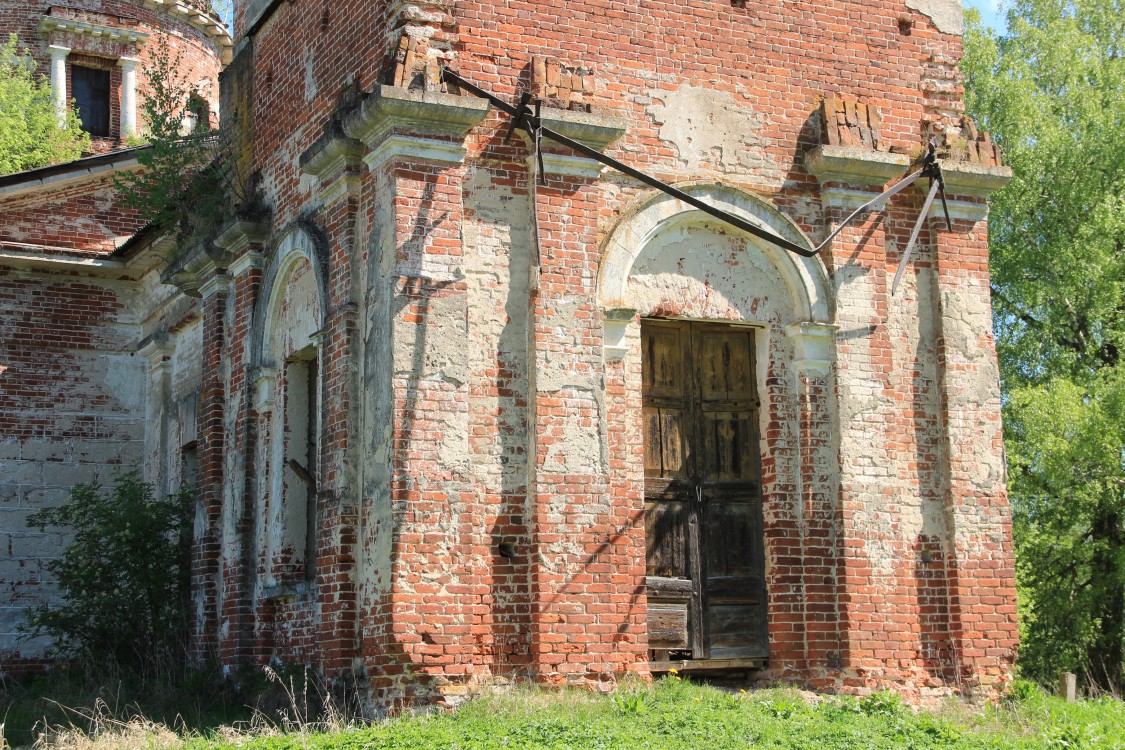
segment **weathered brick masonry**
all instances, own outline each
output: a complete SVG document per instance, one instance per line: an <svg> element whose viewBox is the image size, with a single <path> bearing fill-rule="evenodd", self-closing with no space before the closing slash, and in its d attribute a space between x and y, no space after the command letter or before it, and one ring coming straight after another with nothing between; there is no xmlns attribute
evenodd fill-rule
<svg viewBox="0 0 1125 750"><path fill-rule="evenodd" d="M140 123L151 88L148 73L154 53L166 49L187 87L217 115L218 75L224 53L229 57L230 37L200 3L112 0L37 2L0 0L0 39L13 35L38 63L37 74L52 78L51 57L60 54L64 99L73 99L71 73L75 65L110 71L110 136L92 140L94 154L70 163L0 177L0 415L0 672L41 665L45 643L21 641L16 632L29 607L52 598L55 587L44 567L67 540L28 529L25 518L35 509L60 502L74 483L108 479L120 467L144 464L147 476L165 492L180 482L179 450L170 466L163 449L185 418L180 409L193 409L199 381L192 306L175 288L159 285L161 252L130 241L144 227L135 212L121 209L112 178L138 168L135 150L126 147L121 115L127 101L122 66L136 60L135 113ZM147 362L138 350L150 332L165 340L170 332L178 337L175 351L165 348L150 381Z"/></svg>
<svg viewBox="0 0 1125 750"><path fill-rule="evenodd" d="M683 661L687 668L730 668L837 690L895 685L918 696L1004 685L1016 647L1012 553L1000 438L998 378L990 327L985 196L1008 179L993 146L962 117L960 5L951 0L766 4L725 0L618 2L250 2L237 5L234 59L223 74L223 111L253 200L212 244L184 249L173 267L155 267L135 288L147 323L137 337L151 363L144 438L151 474L173 480L190 455L201 495L196 554L196 646L232 667L274 658L315 665L327 678L369 686L374 705L458 697L498 677L599 686ZM439 82L439 63L512 102L526 89L545 99L546 124L811 248L857 206L905 173L930 136L939 136L954 226L929 221L896 296L889 291L924 194L910 189L842 233L818 259L804 259L745 235L599 164L546 143L544 184L535 183L527 138L505 139L506 117ZM683 363L661 375L654 352L668 336L683 336ZM691 473L737 454L736 476ZM657 559L671 538L684 538L668 573ZM712 367L708 340L743 358ZM726 398L708 403L707 375L726 379ZM199 300L160 291L160 277Z"/></svg>

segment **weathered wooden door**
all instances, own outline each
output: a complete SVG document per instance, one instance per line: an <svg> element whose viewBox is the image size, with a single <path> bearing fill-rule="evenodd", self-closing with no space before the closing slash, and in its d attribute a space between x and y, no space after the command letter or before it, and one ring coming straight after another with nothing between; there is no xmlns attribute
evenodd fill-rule
<svg viewBox="0 0 1125 750"><path fill-rule="evenodd" d="M767 656L758 415L753 328L683 321L647 320L642 322L646 524L649 639L654 661L674 659L721 660L763 659Z"/></svg>

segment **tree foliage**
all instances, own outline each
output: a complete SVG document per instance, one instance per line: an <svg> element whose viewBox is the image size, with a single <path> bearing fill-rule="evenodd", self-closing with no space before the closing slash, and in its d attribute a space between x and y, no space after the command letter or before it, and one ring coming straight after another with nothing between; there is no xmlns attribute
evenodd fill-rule
<svg viewBox="0 0 1125 750"><path fill-rule="evenodd" d="M63 506L41 509L29 517L28 524L43 531L61 528L73 538L60 557L46 565L57 581L62 603L41 605L29 614L27 631L52 637L58 653L104 660L126 667L142 669L182 653L188 621L192 496L188 490L157 498L135 471L118 476L112 489L93 484L75 485Z"/></svg>
<svg viewBox="0 0 1125 750"><path fill-rule="evenodd" d="M969 13L963 63L968 111L999 141L1016 177L991 201L990 244L994 319L1002 377L1022 623L1021 670L1046 684L1066 669L1084 674L1090 686L1121 693L1125 610L1125 369L1121 357L1125 342L1125 13L1122 0L1016 0L1008 14L1008 32L1000 38L981 26L976 13Z"/></svg>
<svg viewBox="0 0 1125 750"><path fill-rule="evenodd" d="M178 233L181 245L188 245L208 236L224 217L227 203L222 141L209 112L195 107L198 102L181 72L179 56L173 54L165 41L153 45L150 67L147 71L150 90L142 105L145 130L137 157L143 169L136 172L127 172L115 177L115 185L120 193L122 205L138 211L141 218L161 231Z"/></svg>
<svg viewBox="0 0 1125 750"><path fill-rule="evenodd" d="M26 51L18 48L16 36L12 35L0 48L0 175L22 171L78 158L89 145L89 136L82 131L77 115L70 109L61 128L53 104L50 82L36 73L36 65Z"/></svg>

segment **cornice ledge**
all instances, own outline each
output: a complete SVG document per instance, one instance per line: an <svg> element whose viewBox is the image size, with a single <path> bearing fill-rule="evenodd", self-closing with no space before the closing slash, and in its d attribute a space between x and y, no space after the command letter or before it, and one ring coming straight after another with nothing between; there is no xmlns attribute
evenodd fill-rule
<svg viewBox="0 0 1125 750"><path fill-rule="evenodd" d="M114 41L121 41L132 44L142 45L149 39L149 33L118 27L113 27L80 20L48 16L43 18L38 27L38 31L44 35L48 35L53 31L67 32L99 38L104 37Z"/></svg>
<svg viewBox="0 0 1125 750"><path fill-rule="evenodd" d="M343 119L342 130L348 136L363 142L369 148L376 146L386 135L396 128L418 133L463 138L471 128L482 121L489 111L489 102L475 97L434 92L411 91L406 89L380 84L357 108Z"/></svg>
<svg viewBox="0 0 1125 750"><path fill-rule="evenodd" d="M804 168L822 184L829 183L857 184L878 187L897 177L902 177L910 165L910 158L906 155L847 146L819 145L804 154Z"/></svg>
<svg viewBox="0 0 1125 750"><path fill-rule="evenodd" d="M613 308L603 311L603 356L606 362L619 362L628 354L629 350L627 333L629 325L636 319L637 310L632 308Z"/></svg>
<svg viewBox="0 0 1125 750"><path fill-rule="evenodd" d="M992 166L971 162L942 160L940 163L945 182L946 191L951 194L985 198L1003 187L1013 178L1013 170L1007 166Z"/></svg>
<svg viewBox="0 0 1125 750"><path fill-rule="evenodd" d="M137 353L149 361L150 372L156 372L169 366L171 357L175 355L175 345L167 331L159 331L142 339L137 346Z"/></svg>
<svg viewBox="0 0 1125 750"><path fill-rule="evenodd" d="M213 244L230 257L239 256L249 245L262 245L268 240L270 233L270 224L237 218L227 223L213 241Z"/></svg>
<svg viewBox="0 0 1125 750"><path fill-rule="evenodd" d="M366 149L364 143L345 134L337 121L333 120L322 135L300 156L299 163L303 171L325 182L330 180L346 169L358 169L362 164L362 159Z"/></svg>
<svg viewBox="0 0 1125 750"><path fill-rule="evenodd" d="M626 131L628 123L623 119L606 115L571 111L555 108L543 108L540 113L542 125L567 137L601 151L620 138Z"/></svg>
<svg viewBox="0 0 1125 750"><path fill-rule="evenodd" d="M176 287L188 297L202 298L221 287L221 283L217 286L213 283L216 277L225 275L226 267L230 259L229 253L217 249L206 243L199 243L170 265L161 276L161 281Z"/></svg>

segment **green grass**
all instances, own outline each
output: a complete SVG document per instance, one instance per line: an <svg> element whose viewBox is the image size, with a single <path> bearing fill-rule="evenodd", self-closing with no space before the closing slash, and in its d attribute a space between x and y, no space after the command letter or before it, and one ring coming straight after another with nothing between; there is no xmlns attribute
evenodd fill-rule
<svg viewBox="0 0 1125 750"><path fill-rule="evenodd" d="M87 745L72 739L60 744L70 750L378 750L385 748L428 748L471 750L479 748L562 749L658 748L702 750L786 748L818 750L943 749L961 748L975 750L1041 748L1073 750L1125 747L1125 703L1108 699L1069 704L1026 688L1019 692L1023 700L983 708L952 701L935 710L914 711L891 693L878 693L863 699L828 697L809 702L794 690L778 689L734 693L669 677L648 686L634 684L607 696L574 691L554 692L522 688L472 701L453 713L421 712L332 733L315 731L313 724L283 733L274 728L236 731L202 729L170 746L146 727L121 728L133 736L115 739L113 731Z"/></svg>
<svg viewBox="0 0 1125 750"><path fill-rule="evenodd" d="M783 689L734 694L710 687L693 685L673 677L659 681L651 689L638 686L609 696L570 693L520 692L473 701L454 713L407 716L342 733L288 735L239 740L242 750L375 750L385 748L443 748L462 750L501 748L571 749L648 748L720 750L726 748L788 748L838 750L897 748L921 749L938 748L1006 749L1011 748L1125 748L1125 704L1110 700L1069 704L1034 693L1020 703L988 708L976 708L952 703L938 711L913 712L893 694L877 694L864 699L828 698L812 704L795 691ZM189 750L226 750L232 743L200 738L189 742Z"/></svg>

